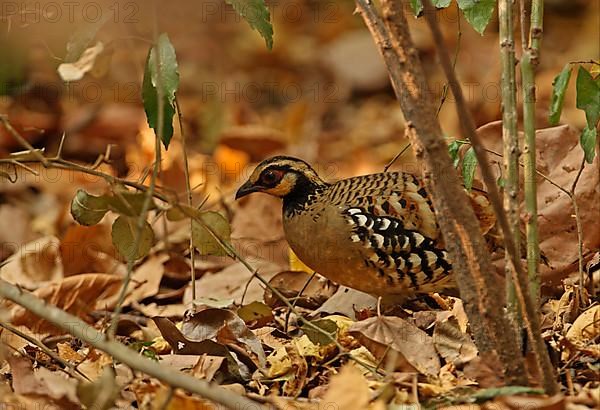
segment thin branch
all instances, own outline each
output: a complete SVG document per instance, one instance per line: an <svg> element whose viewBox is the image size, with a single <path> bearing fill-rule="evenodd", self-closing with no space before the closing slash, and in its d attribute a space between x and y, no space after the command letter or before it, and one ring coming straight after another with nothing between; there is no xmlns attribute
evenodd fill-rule
<svg viewBox="0 0 600 410"><path fill-rule="evenodd" d="M521 61L522 93L523 99L523 118L524 140L523 158L524 166L524 188L526 219L527 253L527 267L533 303L538 303L539 295L539 283L538 270L540 255L537 221L538 217L537 204L537 185L535 176L536 162L536 143L535 139L536 123L535 113L536 101L535 67L538 61L539 50L534 50L528 43L522 43L523 55ZM532 13L530 27L531 31L535 30L534 17ZM522 0L520 0L522 17L524 19L525 8Z"/></svg>
<svg viewBox="0 0 600 410"><path fill-rule="evenodd" d="M46 166L47 162L46 158L36 149L22 136L14 128L9 121L7 115L0 115L0 122L2 122L7 131L25 148L30 151L31 154L45 166Z"/></svg>
<svg viewBox="0 0 600 410"><path fill-rule="evenodd" d="M176 96L175 101L176 110L177 112L182 144L182 153L184 161L184 174L186 185L187 202L188 206L193 207L193 202L192 189L190 181L189 164L187 153L186 137L183 122L183 117L177 96ZM189 246L190 260L191 264L190 269L192 292L192 301L196 299L196 284L195 261L195 250L191 233L193 229L193 221L190 217L190 233Z"/></svg>
<svg viewBox="0 0 600 410"><path fill-rule="evenodd" d="M514 30L513 25L513 0L498 0L500 53L502 69L501 85L502 89L502 127L504 174L505 187L504 196L504 205L513 235L513 240L516 244L520 244L519 187L519 167L518 120L516 96L517 96L515 58ZM506 252L505 259L505 271L507 294L507 308L515 325L519 323L519 309L514 287L512 268L509 260L510 256ZM520 247L515 247L516 257L520 259Z"/></svg>
<svg viewBox="0 0 600 410"><path fill-rule="evenodd" d="M455 69L460 49L462 34L461 26L460 21L461 20L460 13L461 15L460 8L457 1L456 3L457 28L457 35L456 46L453 61L453 69ZM439 104L436 114L438 116L447 98L449 88L449 84L445 83L443 87L442 93L442 97Z"/></svg>
<svg viewBox="0 0 600 410"><path fill-rule="evenodd" d="M263 408L255 402L219 386L211 384L203 380L172 370L167 367L145 357L134 353L129 347L110 339L105 335L75 316L41 300L31 293L26 292L0 278L0 296L5 298L23 307L29 311L93 346L105 352L117 360L136 370L157 378L171 386L181 388L233 409L248 408Z"/></svg>
<svg viewBox="0 0 600 410"><path fill-rule="evenodd" d="M409 142L405 147L403 147L401 151L397 153L395 157L387 164L384 167L384 168L383 172L387 172L390 167L411 147L411 145Z"/></svg>
<svg viewBox="0 0 600 410"><path fill-rule="evenodd" d="M579 208L575 198L575 192L576 188L585 166L585 156L584 156L575 179L573 182L569 195L572 201L575 215L578 238L578 259L579 281L579 285L578 294L580 303L583 305L584 300L583 293L585 278L583 264L583 229L579 213Z"/></svg>
<svg viewBox="0 0 600 410"><path fill-rule="evenodd" d="M387 66L393 87L406 119L410 139L416 156L424 162L423 174L427 189L431 195L443 236L453 263L453 272L467 311L475 340L482 355L493 357L498 354L509 382L519 384L526 382L523 360L518 353L517 336L511 329L506 319L494 305L500 299L500 295L490 258L473 211L462 188L449 156L440 125L435 113L436 107L426 91L426 81L417 50L412 42L404 10L398 3L390 0L382 0L382 19L371 2L366 0L356 0L357 9L371 33ZM435 19L431 6L424 14ZM447 78L451 86L458 83Z"/></svg>
<svg viewBox="0 0 600 410"><path fill-rule="evenodd" d="M73 364L65 360L52 350L50 349L40 341L36 339L14 327L6 323L0 321L0 326L20 337L25 340L41 349L45 353L58 363L68 369L68 373L72 376L81 380L92 381L83 373Z"/></svg>
<svg viewBox="0 0 600 410"><path fill-rule="evenodd" d="M104 179L109 185L122 185L137 189L138 190L144 192L148 191L148 186L139 183L114 176L97 170L92 167L79 164L60 158L45 157L46 164L45 167L49 169L59 169L78 172L98 177ZM0 164L12 164L17 165L37 176L40 174L25 164L33 164L42 163L42 161L37 159L27 159L23 160L13 159L0 159ZM164 202L172 202L173 200L168 198L166 195L154 190L153 195L154 197ZM166 189L161 187L161 191Z"/></svg>
<svg viewBox="0 0 600 410"><path fill-rule="evenodd" d="M506 251L509 253L515 276L516 290L523 316L533 348L546 393L555 394L558 389L552 365L542 338L540 321L536 307L533 303L529 292L527 276L517 256L516 249L508 220L503 208L501 199L491 169L488 164L487 154L476 131L475 124L471 114L467 107L460 85L451 64L435 14L434 8L429 0L423 0L425 11L425 16L433 34L442 66L446 74L455 97L458 115L462 120L462 126L474 149L480 167L484 182L488 189L488 194L503 233Z"/></svg>

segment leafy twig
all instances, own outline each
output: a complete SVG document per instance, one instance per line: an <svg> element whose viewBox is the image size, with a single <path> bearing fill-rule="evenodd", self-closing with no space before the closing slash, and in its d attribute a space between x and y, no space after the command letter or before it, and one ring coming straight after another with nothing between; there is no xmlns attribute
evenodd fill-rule
<svg viewBox="0 0 600 410"><path fill-rule="evenodd" d="M135 259L139 251L140 242L145 225L147 222L147 215L150 208L160 168L161 160L161 142L163 138L163 133L165 120L164 111L164 89L162 85L161 64L158 40L158 33L156 11L156 4L154 10L154 46L157 52L151 53L154 57L154 61L148 61L148 64L154 64L156 73L157 107L157 127L155 130L155 159L149 185L147 189L141 211L138 217L132 250L127 257L127 270L119 296L115 307L114 312L108 332L109 337L114 338L117 330L119 317L131 278L133 270Z"/></svg>

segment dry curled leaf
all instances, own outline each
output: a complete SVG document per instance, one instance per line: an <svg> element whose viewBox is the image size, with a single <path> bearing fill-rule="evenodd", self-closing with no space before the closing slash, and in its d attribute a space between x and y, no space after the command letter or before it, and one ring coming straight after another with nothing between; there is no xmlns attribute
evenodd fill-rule
<svg viewBox="0 0 600 410"><path fill-rule="evenodd" d="M254 359L259 366L263 366L265 362L265 354L260 341L256 335L246 326L243 320L232 311L223 309L209 308L196 313L190 317L184 319L181 331L184 336L189 339L199 341L208 339L213 340L224 345L235 345L242 348L249 355Z"/></svg>
<svg viewBox="0 0 600 410"><path fill-rule="evenodd" d="M314 309L320 306L334 294L338 287L319 275L315 275L302 271L284 271L275 275L269 282L272 286L278 290L285 296L296 300L296 305L302 307ZM267 304L272 307L284 305L276 296L275 296L269 288L265 289L264 299Z"/></svg>
<svg viewBox="0 0 600 410"><path fill-rule="evenodd" d="M428 376L437 376L440 371L441 365L433 343L433 339L423 331L412 324L398 317L384 316L377 316L355 323L350 327L349 332L354 336L376 356L384 357L390 348L398 353L400 363L396 365L409 371L416 369L421 373Z"/></svg>
<svg viewBox="0 0 600 410"><path fill-rule="evenodd" d="M34 370L32 362L27 358L23 356L9 356L8 359L12 372L12 385L15 393L25 396L43 398L49 400L62 409L79 409L80 405L76 393L76 380L67 378L62 372L52 372L43 367Z"/></svg>
<svg viewBox="0 0 600 410"><path fill-rule="evenodd" d="M60 253L59 252L59 239L53 236L46 236L30 242L21 246L0 268L0 277L9 282L30 289L35 288L50 282L56 282L62 279L63 275L63 267Z"/></svg>
<svg viewBox="0 0 600 410"><path fill-rule="evenodd" d="M439 312L435 325L433 335L433 342L436 349L443 358L448 362L452 363L458 367L462 366L477 357L478 352L477 348L469 335L465 333L461 332L458 321L454 316L451 316L450 312Z"/></svg>
<svg viewBox="0 0 600 410"><path fill-rule="evenodd" d="M88 314L92 310L105 307L105 301L117 293L121 286L122 279L115 275L90 273L68 277L58 283L37 289L33 294L47 303L57 307L83 319L89 321ZM20 306L15 306L12 310L12 324L17 325L24 325L36 333L48 333L59 334L64 333L53 325Z"/></svg>

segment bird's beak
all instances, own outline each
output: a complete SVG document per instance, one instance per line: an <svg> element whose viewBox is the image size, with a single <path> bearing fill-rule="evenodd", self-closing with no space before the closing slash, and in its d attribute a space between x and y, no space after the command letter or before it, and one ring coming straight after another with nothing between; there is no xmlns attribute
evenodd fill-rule
<svg viewBox="0 0 600 410"><path fill-rule="evenodd" d="M261 187L259 186L254 185L250 180L247 180L237 191L235 197L236 200L241 198L251 193L256 192L261 190Z"/></svg>

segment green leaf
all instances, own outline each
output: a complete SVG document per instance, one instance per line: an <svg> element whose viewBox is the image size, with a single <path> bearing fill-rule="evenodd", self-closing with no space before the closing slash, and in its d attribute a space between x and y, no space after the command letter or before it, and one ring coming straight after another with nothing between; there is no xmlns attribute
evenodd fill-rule
<svg viewBox="0 0 600 410"><path fill-rule="evenodd" d="M264 38L267 48L271 51L273 44L273 28L270 19L270 14L268 9L264 0L224 0L234 8L234 10L248 22L251 28L256 30Z"/></svg>
<svg viewBox="0 0 600 410"><path fill-rule="evenodd" d="M412 9L415 16L420 16L423 9L423 6L421 0L410 0L410 5Z"/></svg>
<svg viewBox="0 0 600 410"><path fill-rule="evenodd" d="M433 0L432 3L437 9L441 9L446 8L451 4L451 0Z"/></svg>
<svg viewBox="0 0 600 410"><path fill-rule="evenodd" d="M115 247L124 258L129 261L135 261L147 255L150 250L154 240L154 233L149 223L145 221L137 244L135 243L137 232L137 218L120 215L115 221L112 226L112 241Z"/></svg>
<svg viewBox="0 0 600 410"><path fill-rule="evenodd" d="M563 69L554 79L552 84L553 88L552 97L550 106L549 121L550 125L557 125L560 119L566 90L570 79L572 70L570 64L566 64Z"/></svg>
<svg viewBox="0 0 600 410"><path fill-rule="evenodd" d="M321 345L327 345L332 343L332 339L328 337L322 332L320 332L305 324L301 326L302 330L313 343ZM334 339L338 328L336 323L329 319L320 319L318 320L311 321L311 323L321 329L328 334Z"/></svg>
<svg viewBox="0 0 600 410"><path fill-rule="evenodd" d="M483 34L484 31L492 16L496 6L495 0L457 0L459 8L462 10L466 20L479 34Z"/></svg>
<svg viewBox="0 0 600 410"><path fill-rule="evenodd" d="M459 162L459 150L461 145L462 145L459 141L455 140L448 145L448 152L453 162L454 167L457 167Z"/></svg>
<svg viewBox="0 0 600 410"><path fill-rule="evenodd" d="M71 202L71 214L76 222L85 226L90 226L99 223L108 211L108 202L106 196L94 196L81 189L79 189L75 195Z"/></svg>
<svg viewBox="0 0 600 410"><path fill-rule="evenodd" d="M591 128L585 127L580 136L580 143L584 152L585 156L585 161L591 164L595 156L595 151L597 136L597 131L595 127Z"/></svg>
<svg viewBox="0 0 600 410"><path fill-rule="evenodd" d="M467 190L471 190L474 177L477 165L477 161L475 153L472 146L466 152L463 159L462 168L462 174L465 187Z"/></svg>
<svg viewBox="0 0 600 410"><path fill-rule="evenodd" d="M160 139L167 150L173 134L173 117L175 113L175 106L174 102L175 96L179 83L178 65L174 48L169 39L168 35L164 33L159 36L157 44L150 49L146 62L142 88L142 96L149 126L154 129L156 134ZM158 87L160 86L162 91L164 122L162 130L158 130L159 92ZM160 60L157 68L156 59L156 55L157 51Z"/></svg>
<svg viewBox="0 0 600 410"><path fill-rule="evenodd" d="M226 218L217 212L210 211L200 213L199 217L202 222L196 220L192 220L192 242L194 246L198 250L201 255L228 256L227 252L219 242L207 228L203 226L203 223L212 230L216 236L225 241L230 241L231 228Z"/></svg>
<svg viewBox="0 0 600 410"><path fill-rule="evenodd" d="M106 13L96 22L85 24L75 31L69 39L66 46L67 53L64 59L64 63L74 63L80 58L83 53L91 44L98 32L110 17L110 13Z"/></svg>
<svg viewBox="0 0 600 410"><path fill-rule="evenodd" d="M142 192L120 192L119 194L107 198L109 209L122 215L134 217L135 216L139 216L142 212L144 203L146 199L146 193ZM151 198L148 210L156 209L156 205Z"/></svg>
<svg viewBox="0 0 600 410"><path fill-rule="evenodd" d="M581 66L579 68L576 83L577 96L576 103L577 108L585 111L588 128L595 128L596 125L600 116L600 85L596 83L591 74L586 69Z"/></svg>
<svg viewBox="0 0 600 410"><path fill-rule="evenodd" d="M423 6L421 0L410 0L410 5L412 9L415 16L420 16L423 9ZM441 9L446 8L450 5L451 1L452 0L432 0L432 5L438 9Z"/></svg>

